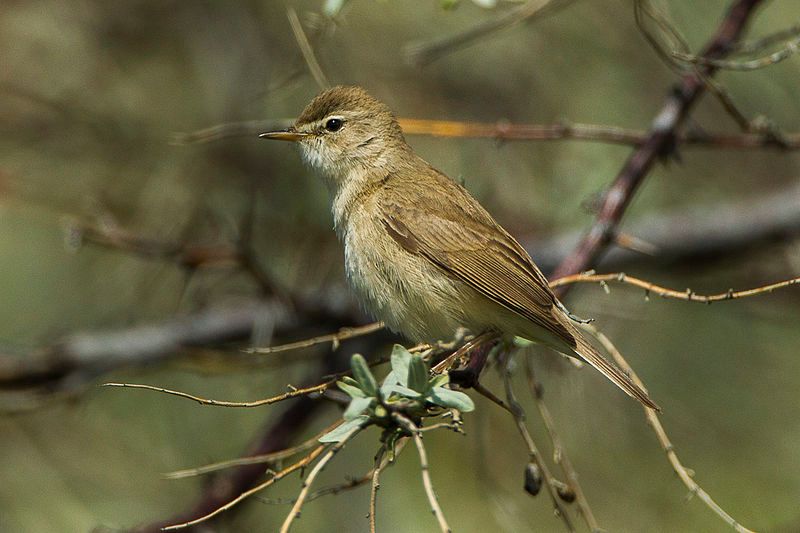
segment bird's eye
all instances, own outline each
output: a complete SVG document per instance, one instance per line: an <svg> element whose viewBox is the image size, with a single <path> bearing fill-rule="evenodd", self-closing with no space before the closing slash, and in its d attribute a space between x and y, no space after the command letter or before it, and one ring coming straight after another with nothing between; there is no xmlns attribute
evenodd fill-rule
<svg viewBox="0 0 800 533"><path fill-rule="evenodd" d="M333 132L340 130L343 125L343 120L336 118L331 118L325 123L325 127L328 131Z"/></svg>

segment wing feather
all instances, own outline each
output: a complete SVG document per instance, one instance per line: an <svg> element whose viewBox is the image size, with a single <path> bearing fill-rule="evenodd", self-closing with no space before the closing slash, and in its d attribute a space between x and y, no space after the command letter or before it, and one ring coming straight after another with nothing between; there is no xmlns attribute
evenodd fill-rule
<svg viewBox="0 0 800 533"><path fill-rule="evenodd" d="M560 310L555 308L556 300L544 276L518 242L497 224L468 194L464 189L443 177L451 195L441 195L434 201L418 192L422 187L404 193L384 196L381 202L382 223L389 235L409 253L423 256L448 274L465 283L496 303L524 317L562 340L566 345L558 350L578 356L598 370L626 393L651 408L658 409L647 393L615 366L603 358ZM386 198L404 198L401 203Z"/></svg>

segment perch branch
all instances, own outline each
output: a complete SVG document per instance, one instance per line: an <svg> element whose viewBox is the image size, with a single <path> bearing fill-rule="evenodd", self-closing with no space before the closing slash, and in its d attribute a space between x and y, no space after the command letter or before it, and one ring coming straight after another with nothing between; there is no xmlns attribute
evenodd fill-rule
<svg viewBox="0 0 800 533"><path fill-rule="evenodd" d="M708 295L697 294L692 290L679 291L663 287L650 282L621 273L601 274L596 274L589 272L563 277L550 282L550 287L554 288L577 283L599 283L604 286L607 282L617 282L643 288L647 298L651 292L663 298L710 304L714 302L731 300L773 292L778 289L800 284L800 277L795 278L751 289L736 291L730 289L723 293Z"/></svg>

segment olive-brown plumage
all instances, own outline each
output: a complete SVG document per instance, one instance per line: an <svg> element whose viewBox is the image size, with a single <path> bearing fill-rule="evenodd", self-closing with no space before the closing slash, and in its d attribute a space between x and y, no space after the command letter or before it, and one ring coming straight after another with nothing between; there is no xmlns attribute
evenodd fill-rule
<svg viewBox="0 0 800 533"><path fill-rule="evenodd" d="M314 98L289 131L265 133L262 137L298 141L305 159L323 173L333 197L332 206L336 231L345 245L345 271L361 302L390 328L416 341L433 341L450 338L458 327L464 326L474 332L495 331L507 336L519 336L551 347L562 353L586 361L631 396L651 408L658 409L650 397L625 374L599 354L553 294L546 279L520 244L462 187L414 154L389 108L358 87L334 87Z"/></svg>

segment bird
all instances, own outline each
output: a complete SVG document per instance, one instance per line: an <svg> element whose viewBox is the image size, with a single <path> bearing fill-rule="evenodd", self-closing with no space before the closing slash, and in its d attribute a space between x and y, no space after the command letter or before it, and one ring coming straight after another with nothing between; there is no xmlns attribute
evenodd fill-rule
<svg viewBox="0 0 800 533"><path fill-rule="evenodd" d="M262 138L298 143L303 159L320 173L331 194L331 207L335 230L344 247L345 273L360 303L390 329L417 343L450 339L459 327L476 334L490 332L504 339L521 337L588 364L649 409L660 410L646 392L597 351L577 322L548 286L548 281L527 252L463 186L432 166L412 149L391 109L359 86L335 86L318 94L288 129L261 133Z"/></svg>

